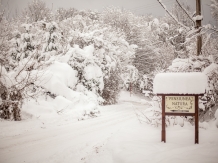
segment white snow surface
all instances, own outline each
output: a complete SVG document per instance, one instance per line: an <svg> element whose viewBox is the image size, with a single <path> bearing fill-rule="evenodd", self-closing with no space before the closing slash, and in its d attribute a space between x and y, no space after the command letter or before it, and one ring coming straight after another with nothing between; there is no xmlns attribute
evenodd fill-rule
<svg viewBox="0 0 218 163"><path fill-rule="evenodd" d="M153 92L156 94L204 94L207 87L207 76L203 73L196 72L192 72L190 73L160 73L155 76L153 86Z"/></svg>
<svg viewBox="0 0 218 163"><path fill-rule="evenodd" d="M135 110L145 110L150 106L139 103L144 97L140 97L133 95L130 96L129 92L121 92L119 104L108 106L103 106L100 108L101 116L83 121L73 121L70 119L62 119L63 115L59 115L59 118L46 120L38 119L29 119L18 122L1 120L0 125L1 130L0 135L0 162L5 163L19 163L23 162L34 163L96 163L173 163L182 163L186 162L193 163L217 163L218 157L217 153L218 149L218 130L213 123L202 124L202 126L199 130L199 144L194 144L194 127L190 123L186 123L183 128L177 125L167 127L166 132L166 143L161 142L161 127L152 127L147 124L140 123L135 114ZM61 106L63 101L60 99L56 101Z"/></svg>
<svg viewBox="0 0 218 163"><path fill-rule="evenodd" d="M63 96L70 100L73 100L78 93L79 92L75 92L72 90L77 82L77 71L73 70L68 64L55 61L45 72L41 72L41 74L42 78L36 82L36 84L43 87L47 90L54 94Z"/></svg>

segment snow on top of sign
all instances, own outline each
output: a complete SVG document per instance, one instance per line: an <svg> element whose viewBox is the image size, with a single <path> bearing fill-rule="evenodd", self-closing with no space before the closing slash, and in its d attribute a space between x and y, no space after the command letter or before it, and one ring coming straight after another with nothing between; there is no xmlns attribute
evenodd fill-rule
<svg viewBox="0 0 218 163"><path fill-rule="evenodd" d="M205 93L205 90L207 86L207 78L205 74L197 72L193 72L191 73L160 73L155 76L153 87L153 92L156 94L200 94Z"/></svg>

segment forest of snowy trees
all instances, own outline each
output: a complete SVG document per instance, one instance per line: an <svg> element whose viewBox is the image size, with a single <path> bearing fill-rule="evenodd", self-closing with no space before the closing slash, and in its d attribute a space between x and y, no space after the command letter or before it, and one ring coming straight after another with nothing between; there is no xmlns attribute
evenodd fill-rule
<svg viewBox="0 0 218 163"><path fill-rule="evenodd" d="M159 18L148 15L138 16L127 10L114 7L107 7L101 12L93 11L89 10L85 11L80 11L74 8L65 9L61 7L54 12L46 6L45 2L38 0L33 0L22 12L14 17L9 17L10 14L4 6L1 6L0 17L0 118L5 119L21 120L22 107L29 101L36 101L41 99L61 101L73 102L79 99L86 103L92 102L93 106L91 110L87 109L81 114L86 117L97 116L98 112L97 105L115 104L121 89L128 89L130 82L135 92L141 92L145 90L150 91L150 97L154 96L152 93L152 84L154 76L160 72L204 72L208 77L208 88L204 97L201 98L202 104L200 108L200 120L205 120L208 116L214 118L216 104L218 103L218 29L211 25L203 25L200 29L196 29L195 24L196 18L189 6L182 4L175 4L169 14ZM218 22L218 0L211 0L211 12L215 20ZM196 54L196 39L200 34L203 40L201 53L198 57ZM58 114L63 111L57 110Z"/></svg>

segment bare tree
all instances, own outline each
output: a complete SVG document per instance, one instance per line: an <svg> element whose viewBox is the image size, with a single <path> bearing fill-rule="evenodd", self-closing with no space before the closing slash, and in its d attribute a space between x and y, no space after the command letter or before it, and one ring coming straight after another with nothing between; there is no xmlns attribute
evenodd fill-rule
<svg viewBox="0 0 218 163"><path fill-rule="evenodd" d="M56 11L55 15L55 19L59 21L61 21L65 19L75 17L73 16L77 15L78 11L76 9L72 8L67 9L61 8L60 8Z"/></svg>
<svg viewBox="0 0 218 163"><path fill-rule="evenodd" d="M24 9L23 13L23 17L27 19L29 24L31 22L36 22L42 20L50 20L51 18L51 11L48 7L47 9L45 2L41 0L33 0L29 5L28 3L28 7Z"/></svg>

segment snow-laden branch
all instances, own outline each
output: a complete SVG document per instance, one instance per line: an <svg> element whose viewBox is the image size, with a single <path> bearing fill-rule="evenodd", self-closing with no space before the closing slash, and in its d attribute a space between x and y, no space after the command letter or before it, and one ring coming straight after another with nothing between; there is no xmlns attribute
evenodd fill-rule
<svg viewBox="0 0 218 163"><path fill-rule="evenodd" d="M218 33L218 30L214 28L209 28L212 30Z"/></svg>
<svg viewBox="0 0 218 163"><path fill-rule="evenodd" d="M208 31L204 31L202 32L202 30L200 30L200 33L198 32L198 30L195 30L194 33L192 33L192 35L189 34L188 36L191 36L186 38L186 41L184 43L181 43L182 45L186 45L191 42L193 39L195 39L196 37L200 36ZM201 28L202 29L202 28Z"/></svg>
<svg viewBox="0 0 218 163"><path fill-rule="evenodd" d="M207 34L207 37L204 44L203 43L202 49L204 49L204 48L208 42L212 34L211 32L208 36Z"/></svg>
<svg viewBox="0 0 218 163"><path fill-rule="evenodd" d="M202 28L211 30L217 33L218 33L218 29L212 27L211 24L207 24L207 25L202 26Z"/></svg>
<svg viewBox="0 0 218 163"><path fill-rule="evenodd" d="M183 24L184 23L179 22L177 18L170 12L162 2L161 0L157 0L164 9L169 15L172 19L174 19L177 23L183 27L188 30L190 28L186 26Z"/></svg>
<svg viewBox="0 0 218 163"><path fill-rule="evenodd" d="M15 80L17 80L17 78L20 74L26 67L27 65L30 61L35 55L35 54L36 53L32 54L24 65L21 69L17 74L15 77Z"/></svg>

